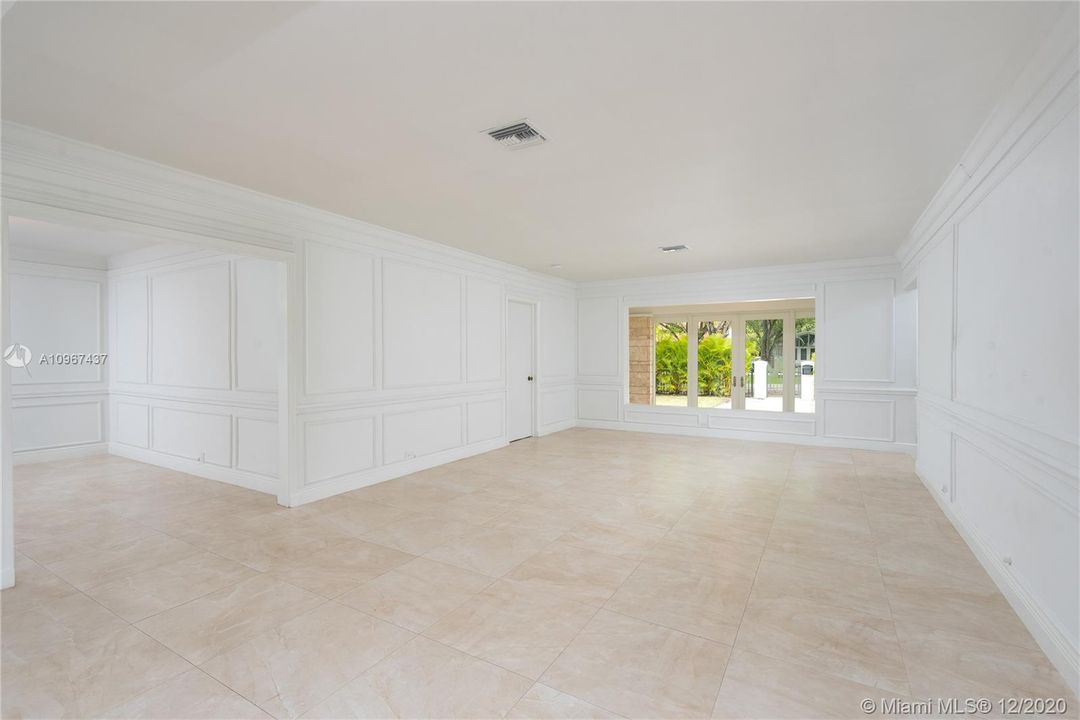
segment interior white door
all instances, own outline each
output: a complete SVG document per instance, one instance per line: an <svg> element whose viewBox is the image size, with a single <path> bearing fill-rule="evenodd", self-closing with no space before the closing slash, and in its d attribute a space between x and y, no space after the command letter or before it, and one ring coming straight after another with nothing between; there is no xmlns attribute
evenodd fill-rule
<svg viewBox="0 0 1080 720"><path fill-rule="evenodd" d="M510 300L508 318L509 430L509 440L513 441L533 435L534 401L533 389L535 372L534 361L534 305Z"/></svg>

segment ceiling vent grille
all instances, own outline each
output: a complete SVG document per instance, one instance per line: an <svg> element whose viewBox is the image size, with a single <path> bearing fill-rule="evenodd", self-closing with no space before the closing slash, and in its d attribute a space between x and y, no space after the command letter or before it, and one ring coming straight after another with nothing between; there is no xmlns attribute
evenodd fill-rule
<svg viewBox="0 0 1080 720"><path fill-rule="evenodd" d="M485 131L493 140L506 149L517 149L545 143L546 139L537 129L526 122L522 121L507 126L495 128Z"/></svg>
<svg viewBox="0 0 1080 720"><path fill-rule="evenodd" d="M660 246L659 250L664 253L674 253L688 251L689 249L686 245L682 244L677 245L665 246Z"/></svg>

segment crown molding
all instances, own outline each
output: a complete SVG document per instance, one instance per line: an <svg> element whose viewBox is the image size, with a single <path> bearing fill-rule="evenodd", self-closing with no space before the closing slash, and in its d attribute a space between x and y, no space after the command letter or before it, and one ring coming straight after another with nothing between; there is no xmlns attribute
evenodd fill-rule
<svg viewBox="0 0 1080 720"><path fill-rule="evenodd" d="M29 203L33 206L118 221L140 228L159 239L192 242L226 251L238 251L237 245L258 250L294 253L298 242L307 240L350 243L388 254L400 253L475 274L486 274L524 286L573 292L573 282L318 209L22 125L4 121L0 138L0 156L3 174L0 195L11 204ZM234 247L222 247L222 240Z"/></svg>
<svg viewBox="0 0 1080 720"><path fill-rule="evenodd" d="M1050 34L1023 68L1010 88L999 102L919 218L895 255L901 264L905 281L913 276L915 267L947 232L949 226L969 208L977 204L987 192L1014 168L1061 118L1077 104L1078 44L1078 5L1068 2Z"/></svg>

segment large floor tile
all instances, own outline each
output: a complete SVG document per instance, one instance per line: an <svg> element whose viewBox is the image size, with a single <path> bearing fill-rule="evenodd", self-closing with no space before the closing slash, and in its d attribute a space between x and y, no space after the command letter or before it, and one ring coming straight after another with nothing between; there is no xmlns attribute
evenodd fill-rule
<svg viewBox="0 0 1080 720"><path fill-rule="evenodd" d="M127 627L124 621L85 595L77 593L39 603L36 607L13 616L4 613L1 638L5 660L27 660L52 654L62 649L75 649L85 645L90 645L102 636Z"/></svg>
<svg viewBox="0 0 1080 720"><path fill-rule="evenodd" d="M414 636L407 631L336 603L328 603L265 632L234 648L203 663L202 669L279 719L300 716Z"/></svg>
<svg viewBox="0 0 1080 720"><path fill-rule="evenodd" d="M917 697L968 698L1068 698L1068 705L1076 714L1076 701L1055 669L1038 649L1023 649L965 635L929 628L906 622L897 622L897 629L911 682L912 694Z"/></svg>
<svg viewBox="0 0 1080 720"><path fill-rule="evenodd" d="M854 610L888 619L892 614L879 568L870 566L822 559L817 560L767 549L757 573L754 585L755 597L763 599L800 599Z"/></svg>
<svg viewBox="0 0 1080 720"><path fill-rule="evenodd" d="M907 677L892 621L857 611L796 599L757 598L755 590L751 597L739 631L736 648L788 660L800 665L838 675L853 681L905 695L909 692Z"/></svg>
<svg viewBox="0 0 1080 720"><path fill-rule="evenodd" d="M549 545L550 541L542 536L503 529L491 528L483 528L434 549L425 555L429 559L456 566L495 578L502 576Z"/></svg>
<svg viewBox="0 0 1080 720"><path fill-rule="evenodd" d="M661 539L667 533L662 529L652 525L633 523L635 524L611 525L594 521L587 521L576 525L558 538L560 542L580 548L622 557L632 560L640 560L649 548Z"/></svg>
<svg viewBox="0 0 1080 720"><path fill-rule="evenodd" d="M199 670L192 669L168 681L109 711L104 717L108 720L228 720L268 720L269 715L241 696Z"/></svg>
<svg viewBox="0 0 1080 720"><path fill-rule="evenodd" d="M528 679L423 637L417 637L303 716L331 719L356 718L495 718L504 716L519 700L533 683Z"/></svg>
<svg viewBox="0 0 1080 720"><path fill-rule="evenodd" d="M74 587L51 572L28 558L16 555L16 572L19 584L0 592L0 607L4 620L8 621L19 613L36 608L45 603L73 595L78 592Z"/></svg>
<svg viewBox="0 0 1080 720"><path fill-rule="evenodd" d="M707 717L711 711L725 668L730 648L724 645L607 611L601 610L579 634L541 678L543 684L629 718Z"/></svg>
<svg viewBox="0 0 1080 720"><path fill-rule="evenodd" d="M340 602L415 632L423 631L494 582L493 578L460 568L424 558L417 558L361 585L338 598Z"/></svg>
<svg viewBox="0 0 1080 720"><path fill-rule="evenodd" d="M616 720L619 716L537 682L511 710L506 717L512 720Z"/></svg>
<svg viewBox="0 0 1080 720"><path fill-rule="evenodd" d="M138 627L193 663L199 664L325 602L323 597L271 577L260 575L202 597L139 622Z"/></svg>
<svg viewBox="0 0 1080 720"><path fill-rule="evenodd" d="M135 622L254 576L255 571L237 562L206 552L199 552L171 563L167 563L88 590L87 594L129 622Z"/></svg>
<svg viewBox="0 0 1080 720"><path fill-rule="evenodd" d="M315 553L275 564L272 568L272 574L290 583L329 598L333 598L351 590L389 570L409 562L414 556L392 548L358 539L350 539L330 546Z"/></svg>
<svg viewBox="0 0 1080 720"><path fill-rule="evenodd" d="M363 535L363 539L415 555L421 555L435 548L477 531L478 527L473 524L450 518L437 518L431 515L414 514L390 523Z"/></svg>
<svg viewBox="0 0 1080 720"><path fill-rule="evenodd" d="M499 581L449 614L425 632L426 636L530 678L537 679L595 613L597 608L525 588L508 581Z"/></svg>
<svg viewBox="0 0 1080 720"><path fill-rule="evenodd" d="M766 544L772 524L772 519L758 515L727 510L691 509L672 528L673 532L693 534L716 540L762 546Z"/></svg>
<svg viewBox="0 0 1080 720"><path fill-rule="evenodd" d="M644 553L644 560L651 563L664 565L670 568L717 575L745 577L753 579L763 553L763 547L755 543L734 542L671 530Z"/></svg>
<svg viewBox="0 0 1080 720"><path fill-rule="evenodd" d="M560 543L554 543L545 550L515 568L507 577L524 588L558 595L579 602L598 606L611 597L619 586L633 571L637 564L632 560L582 549Z"/></svg>
<svg viewBox="0 0 1080 720"><path fill-rule="evenodd" d="M4 658L2 713L4 718L86 718L99 716L191 668L184 660L134 628L125 625L93 639L56 647L53 652L21 663Z"/></svg>
<svg viewBox="0 0 1080 720"><path fill-rule="evenodd" d="M197 553L199 549L187 543L167 535L155 533L118 544L106 549L79 554L47 565L48 569L78 588L84 590L125 578L140 572L158 567Z"/></svg>
<svg viewBox="0 0 1080 720"><path fill-rule="evenodd" d="M603 607L617 612L729 645L733 643L753 582L751 578L735 576L723 576L691 572L645 562L640 565Z"/></svg>
<svg viewBox="0 0 1080 720"><path fill-rule="evenodd" d="M712 716L717 719L787 718L793 720L831 719L846 720L866 715L862 703L868 698L877 701L890 697L902 697L878 688L853 682L844 678L737 648L730 659Z"/></svg>

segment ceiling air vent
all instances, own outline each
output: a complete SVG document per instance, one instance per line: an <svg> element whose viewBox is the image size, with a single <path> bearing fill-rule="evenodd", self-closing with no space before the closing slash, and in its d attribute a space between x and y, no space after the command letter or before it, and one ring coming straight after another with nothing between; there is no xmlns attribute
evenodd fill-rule
<svg viewBox="0 0 1080 720"><path fill-rule="evenodd" d="M545 137L534 127L523 121L506 126L490 129L485 132L495 141L506 149L517 149L540 144L546 141Z"/></svg>
<svg viewBox="0 0 1080 720"><path fill-rule="evenodd" d="M672 253L688 251L689 249L686 245L682 244L677 245L665 246L660 246L659 249L661 252L668 253Z"/></svg>

